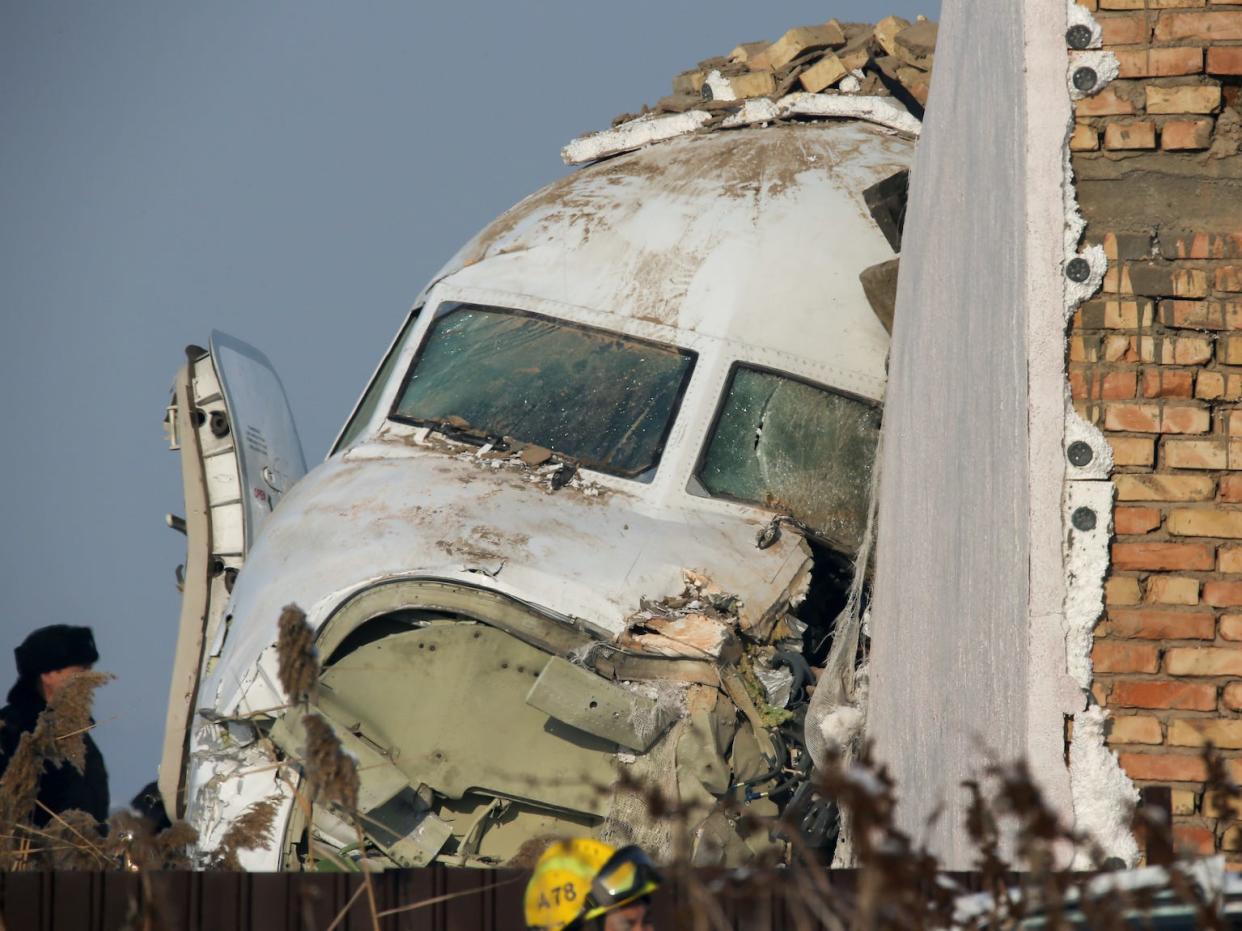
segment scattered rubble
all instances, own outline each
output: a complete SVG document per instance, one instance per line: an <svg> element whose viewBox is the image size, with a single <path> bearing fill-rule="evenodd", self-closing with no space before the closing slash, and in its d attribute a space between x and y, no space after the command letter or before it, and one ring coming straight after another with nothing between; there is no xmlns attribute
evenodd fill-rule
<svg viewBox="0 0 1242 931"><path fill-rule="evenodd" d="M744 42L727 55L705 60L672 78L672 93L638 113L617 116L611 129L578 137L561 150L566 164L581 164L689 133L735 128L787 119L840 117L865 120L917 135L928 98L938 24L921 16L914 22L891 15L873 25L830 20L824 24L794 27L773 41Z"/></svg>

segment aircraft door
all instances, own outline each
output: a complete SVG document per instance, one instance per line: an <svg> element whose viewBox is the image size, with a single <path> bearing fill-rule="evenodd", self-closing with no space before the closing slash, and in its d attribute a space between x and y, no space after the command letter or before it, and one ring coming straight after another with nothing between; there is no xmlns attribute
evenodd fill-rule
<svg viewBox="0 0 1242 931"><path fill-rule="evenodd" d="M169 516L169 524L186 535L187 559L176 575L182 601L160 769L159 784L169 816L176 820L184 811L184 776L189 734L200 679L213 663L213 645L222 640L226 605L237 574L268 516L288 489L306 473L306 463L284 388L269 360L255 348L221 332L212 332L209 351L196 346L187 347L187 361L178 372L165 422L172 450L180 450L185 518Z"/></svg>

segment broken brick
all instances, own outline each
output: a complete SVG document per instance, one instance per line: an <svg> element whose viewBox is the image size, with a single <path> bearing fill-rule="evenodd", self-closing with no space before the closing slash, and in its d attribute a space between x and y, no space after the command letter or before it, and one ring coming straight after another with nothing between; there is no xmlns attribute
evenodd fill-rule
<svg viewBox="0 0 1242 931"><path fill-rule="evenodd" d="M1117 507L1114 513L1114 522L1115 532L1119 535L1133 535L1144 534L1159 527L1161 522L1161 513L1159 509L1139 507Z"/></svg>
<svg viewBox="0 0 1242 931"><path fill-rule="evenodd" d="M1207 149L1211 146L1213 125L1212 120L1175 120L1164 123L1161 128L1161 145L1163 149L1171 151L1187 151Z"/></svg>
<svg viewBox="0 0 1242 931"><path fill-rule="evenodd" d="M789 30L766 48L755 53L748 64L753 69L768 68L774 70L781 69L804 53L817 49L843 46L846 38L840 27L834 23L826 23L821 25L796 27Z"/></svg>

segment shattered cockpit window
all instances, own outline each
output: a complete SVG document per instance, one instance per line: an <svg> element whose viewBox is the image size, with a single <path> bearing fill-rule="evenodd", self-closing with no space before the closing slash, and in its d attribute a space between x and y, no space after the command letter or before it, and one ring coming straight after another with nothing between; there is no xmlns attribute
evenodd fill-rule
<svg viewBox="0 0 1242 931"><path fill-rule="evenodd" d="M879 407L781 375L740 365L734 371L722 409L697 476L709 494L752 502L793 516L845 552L853 553L861 543L880 423Z"/></svg>
<svg viewBox="0 0 1242 931"><path fill-rule="evenodd" d="M433 324L392 412L395 418L432 426L449 425L460 434L511 439L542 446L604 471L631 477L645 478L656 466L694 362L694 353L526 313L461 304L439 317Z"/></svg>

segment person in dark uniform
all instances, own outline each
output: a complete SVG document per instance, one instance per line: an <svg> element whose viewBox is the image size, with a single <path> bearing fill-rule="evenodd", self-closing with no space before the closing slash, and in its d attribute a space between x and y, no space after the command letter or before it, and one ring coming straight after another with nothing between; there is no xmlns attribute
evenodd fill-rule
<svg viewBox="0 0 1242 931"><path fill-rule="evenodd" d="M0 773L1 777L19 744L22 734L34 730L40 714L62 684L75 675L89 670L99 658L91 628L65 625L53 625L33 631L15 650L18 679L7 695L8 704L0 710ZM85 769L80 774L70 762L60 765L46 764L39 783L38 800L52 812L80 809L103 821L108 817L109 797L107 774L102 755L88 732L85 736ZM38 806L31 815L35 826L44 826L52 818L48 811Z"/></svg>

